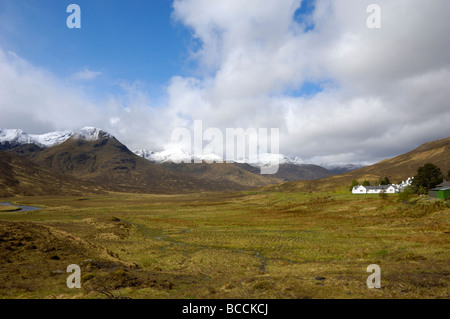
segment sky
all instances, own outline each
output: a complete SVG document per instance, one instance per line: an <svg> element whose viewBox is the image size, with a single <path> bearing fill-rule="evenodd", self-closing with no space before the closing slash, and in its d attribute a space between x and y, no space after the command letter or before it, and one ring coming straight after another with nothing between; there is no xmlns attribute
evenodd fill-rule
<svg viewBox="0 0 450 319"><path fill-rule="evenodd" d="M72 130L87 126L99 127L112 134L131 149L163 150L175 146L171 137L176 128L185 127L192 130L194 120L201 120L204 128L217 128L225 132L226 128L278 128L280 132L280 152L286 155L299 156L309 163L372 163L407 152L426 142L450 136L450 24L447 20L450 4L448 0L208 0L69 0L0 0L0 128L21 128L32 135L58 130ZM71 13L66 10L71 3L81 8L81 28L68 28L66 22ZM378 4L380 11L380 28L368 28L367 21L372 13L366 9L372 3Z"/></svg>

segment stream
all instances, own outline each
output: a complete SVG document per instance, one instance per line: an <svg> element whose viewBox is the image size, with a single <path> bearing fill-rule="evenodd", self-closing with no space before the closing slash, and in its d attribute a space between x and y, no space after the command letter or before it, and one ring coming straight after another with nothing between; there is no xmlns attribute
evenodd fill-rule
<svg viewBox="0 0 450 319"><path fill-rule="evenodd" d="M163 235L162 231L156 230L143 225L129 222L132 225L138 228L146 237L155 239L169 243L168 245L160 248L164 253L167 247L174 245L178 245L187 247L194 246L200 249L211 249L211 247L196 244L194 245L183 243L185 242L178 241L174 239L168 235ZM260 271L265 272L266 268L267 258L262 255L259 251L254 250L232 249L231 250L236 253L244 253L249 252L253 254L255 258L260 259L261 265L257 267ZM188 233L190 229L184 229L179 233ZM183 255L188 256L188 252L183 249ZM228 247L223 249L229 249Z"/></svg>

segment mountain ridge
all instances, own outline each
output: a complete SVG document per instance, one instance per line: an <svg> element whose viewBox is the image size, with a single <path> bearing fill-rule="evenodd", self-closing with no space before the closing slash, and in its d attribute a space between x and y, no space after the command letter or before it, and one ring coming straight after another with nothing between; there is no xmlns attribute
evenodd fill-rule
<svg viewBox="0 0 450 319"><path fill-rule="evenodd" d="M29 134L20 129L0 129L0 150L7 150L16 149L15 153L23 157L27 157L26 148L33 148L32 152L43 149L59 145L74 136L80 139L93 140L97 139L103 135L113 137L111 134L99 128L88 126L77 130L69 131L70 130L57 131L41 134ZM270 163L278 162L281 165L285 164L301 166L304 165L317 165L329 170L331 174L341 173L361 167L360 165L352 164L337 164L333 165L329 164L322 164L306 163L301 157L295 156L286 156L282 154L259 154L251 158L237 159L233 163L242 164L248 164L255 167L261 167ZM217 162L226 162L215 154L203 154L199 156L187 153L180 149L172 149L157 152L143 149L135 150L133 153L150 161L158 164L170 162L176 163L187 162L194 162L195 159L200 162L205 161L208 163ZM317 178L322 177L320 174ZM35 147L30 146L35 145Z"/></svg>
<svg viewBox="0 0 450 319"><path fill-rule="evenodd" d="M180 149L173 148L158 152L142 149L135 150L134 153L150 161L158 163L164 163L171 162L177 164L183 162L193 162L194 160L215 162L227 162L231 164L235 163L244 164L248 164L252 166L259 167L272 163L276 161L280 164L287 164L300 165L307 164L304 160L297 156L288 157L282 154L273 154L267 153L259 154L250 158L246 158L236 159L232 162L224 159L215 154L203 154L201 155L191 154Z"/></svg>
<svg viewBox="0 0 450 319"><path fill-rule="evenodd" d="M208 154L196 159L202 163L185 164L181 161L193 162L194 156L180 150L174 149L158 152L147 151L143 150L132 152L112 135L101 129L93 127L85 127L74 131L58 131L39 135L26 133L21 129L0 130L0 149L27 159L31 160L45 169L102 185L106 188L115 191L166 193L205 191L235 191L295 180L312 180L331 175L325 168L312 164L306 164L300 157L288 157L281 154L262 154L249 163L244 158L234 163L210 163L214 161L222 162L218 155ZM271 175L260 175L260 167L277 159L280 163L278 173Z"/></svg>
<svg viewBox="0 0 450 319"><path fill-rule="evenodd" d="M40 134L29 134L20 129L0 129L0 145L8 145L11 147L28 144L33 144L42 148L52 147L61 144L71 137L74 136L81 139L96 139L103 135L111 135L99 128L91 127L84 127L80 129L72 131L57 131Z"/></svg>

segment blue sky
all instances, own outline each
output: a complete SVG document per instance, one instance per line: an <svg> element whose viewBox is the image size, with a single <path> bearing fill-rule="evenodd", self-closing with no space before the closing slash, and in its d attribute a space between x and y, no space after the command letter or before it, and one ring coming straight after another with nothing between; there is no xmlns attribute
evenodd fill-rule
<svg viewBox="0 0 450 319"><path fill-rule="evenodd" d="M450 28L446 14L450 9L449 0L424 0L380 0L382 28L374 30L367 27L367 7L373 0L127 0L0 0L0 128L20 128L31 134L93 126L107 130L132 149L142 148L159 151L170 146L173 129L187 126L194 120L202 120L204 128L280 128L280 153L298 156L315 163L369 163L406 152L425 142L449 136L450 60L448 53ZM73 3L81 7L81 29L67 29L67 6Z"/></svg>
<svg viewBox="0 0 450 319"><path fill-rule="evenodd" d="M305 31L310 31L314 29L314 23L311 18L312 13L314 12L315 6L315 0L306 0L301 2L301 4L299 8L295 11L294 16L295 21L305 25Z"/></svg>
<svg viewBox="0 0 450 319"><path fill-rule="evenodd" d="M53 0L1 0L0 5L1 16L8 16L9 32L3 30L0 38L1 44L5 50L11 50L32 63L48 69L58 76L67 77L83 69L102 73L96 84L98 88L113 89L107 85L123 80L129 82L142 81L147 88L157 94L174 74L183 75L190 72L189 56L190 36L189 30L171 19L172 4L170 0L149 1L145 0L116 0L112 1L100 0L57 1ZM66 20L70 13L66 13L66 7L73 2L81 7L82 29L69 29L66 25Z"/></svg>
<svg viewBox="0 0 450 319"><path fill-rule="evenodd" d="M58 1L52 0L0 0L0 11L3 17L8 17L8 28L3 28L0 38L0 45L6 50L11 50L34 64L47 69L56 75L64 78L86 69L91 71L100 73L96 81L91 81L92 92L101 95L117 89L117 83L124 81L131 83L137 81L156 99L162 95L172 76L188 76L196 73L196 61L190 58L190 54L199 44L192 36L191 30L171 17L173 9L171 0L150 1L146 0L81 0L77 1L71 0ZM305 24L305 30L310 32L314 27L310 20L315 0L305 0L294 13L294 20L301 24ZM66 18L71 14L66 12L67 5L74 3L81 7L82 29L69 29L66 25ZM291 91L297 96L314 94L322 90L320 83L309 82Z"/></svg>

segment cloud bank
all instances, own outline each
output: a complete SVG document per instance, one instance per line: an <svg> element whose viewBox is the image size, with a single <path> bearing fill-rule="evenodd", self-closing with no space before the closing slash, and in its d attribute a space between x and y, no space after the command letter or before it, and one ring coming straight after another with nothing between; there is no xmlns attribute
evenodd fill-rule
<svg viewBox="0 0 450 319"><path fill-rule="evenodd" d="M194 44L190 57L198 66L191 77L174 75L167 86L163 105L157 105L139 83L123 84L119 90L101 98L91 96L81 85L80 80L94 80L99 74L88 69L80 70L78 81L58 79L49 72L32 65L11 52L0 51L0 127L22 128L31 133L40 133L56 129L74 129L88 125L101 127L109 131L132 148L164 149L169 144L173 129L184 126L191 128L193 120L203 120L203 127L216 127L224 131L228 127L280 128L280 151L287 155L298 155L310 162L347 163L370 163L405 152L425 142L450 136L450 89L450 57L447 52L450 47L450 24L446 21L450 6L447 0L390 0L377 1L381 8L381 29L369 29L366 24L367 16L366 7L374 1L352 0L314 0L314 11L307 17L300 15L301 0L279 0L240 1L174 0L172 19L190 29Z"/></svg>

